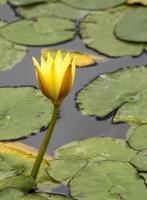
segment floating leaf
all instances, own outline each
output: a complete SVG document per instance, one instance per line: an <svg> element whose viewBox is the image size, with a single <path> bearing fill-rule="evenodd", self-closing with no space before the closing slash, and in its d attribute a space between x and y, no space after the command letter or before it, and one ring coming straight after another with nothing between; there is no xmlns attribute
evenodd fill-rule
<svg viewBox="0 0 147 200"><path fill-rule="evenodd" d="M8 0L8 2L14 6L26 6L30 5L35 4L46 2L50 1L48 0Z"/></svg>
<svg viewBox="0 0 147 200"><path fill-rule="evenodd" d="M127 134L127 140L130 146L134 149L141 151L145 149L147 149L147 125L142 125L140 126L135 126L134 128L134 126L130 128Z"/></svg>
<svg viewBox="0 0 147 200"><path fill-rule="evenodd" d="M26 45L49 45L58 43L73 39L75 33L74 28L75 30L75 25L72 21L65 19L54 17L40 17L33 20L19 20L15 22L7 24L7 25L0 28L0 35L6 39L15 43ZM25 32L26 34L23 33Z"/></svg>
<svg viewBox="0 0 147 200"><path fill-rule="evenodd" d="M36 156L37 155L37 151L32 148L29 147L29 146L16 142L10 143L12 142L0 142L0 156L4 159L0 160L1 164L2 167L5 162L5 168L12 167L20 166L22 168L23 166L22 175L26 176L30 175L30 172ZM48 166L48 165L47 161L51 160L51 157L46 156L44 161L43 161L41 169L38 176L38 181L40 182L44 180L45 179L46 181L49 180L46 170L46 169ZM16 170L18 169L16 168L15 168Z"/></svg>
<svg viewBox="0 0 147 200"><path fill-rule="evenodd" d="M81 200L92 200L99 199L99 200L103 199L116 200L121 199L132 200L136 200L140 199L145 200L147 197L147 190L143 180L137 176L137 173L134 167L127 163L112 161L106 161L104 162L92 163L86 166L84 169L77 173L71 181L69 187L70 185L70 192L74 199Z"/></svg>
<svg viewBox="0 0 147 200"><path fill-rule="evenodd" d="M29 6L18 7L16 10L17 14L22 17L28 19L34 18L42 16L54 16L66 18L71 19L75 19L80 18L82 17L84 13L82 11L78 10L60 2L60 1L53 2L49 1L48 3L40 4Z"/></svg>
<svg viewBox="0 0 147 200"><path fill-rule="evenodd" d="M125 68L112 73L102 74L89 84L82 90L78 94L77 98L77 102L82 114L87 115L95 115L100 117L104 117L111 113L114 110L118 109L113 119L114 122L122 122L122 121L130 123L141 124L147 123L147 109L146 111L147 103L147 89L146 91L147 83L146 75L147 73L147 67L137 67L135 68Z"/></svg>
<svg viewBox="0 0 147 200"><path fill-rule="evenodd" d="M125 3L125 0L108 0L110 1L104 0L91 0L93 1L86 0L82 1L78 0L61 0L64 2L68 4L77 8L89 10L98 10L105 9L120 5L121 4Z"/></svg>
<svg viewBox="0 0 147 200"><path fill-rule="evenodd" d="M123 17L118 23L115 27L115 33L118 38L122 40L134 42L147 42L147 28L146 24L147 18L146 12L147 14L147 8L145 7L140 7L132 10L124 16Z"/></svg>
<svg viewBox="0 0 147 200"><path fill-rule="evenodd" d="M126 6L122 6L117 8L111 9L105 11L101 11L91 14L87 15L81 23L80 27L80 31L81 37L82 37L85 44L89 47L97 51L107 55L115 57L119 56L132 55L136 56L140 54L143 50L144 46L143 44L129 43L119 40L115 37L114 32L114 27L122 17L126 15L131 9L131 8ZM84 3L86 2L84 1L80 1ZM125 29L123 30L126 30L126 26ZM93 1L88 1L91 2Z"/></svg>
<svg viewBox="0 0 147 200"><path fill-rule="evenodd" d="M0 58L1 56L0 63L0 70L6 70L10 69L16 64L25 56L26 52L26 48L18 45L13 45L15 44L11 43L0 37L0 47L1 45L0 52ZM0 21L0 27L4 26L5 24L4 22Z"/></svg>
<svg viewBox="0 0 147 200"><path fill-rule="evenodd" d="M32 87L18 87L16 88L10 87L2 88L0 88L0 100L1 98L0 105L0 140L5 140L21 138L29 135L33 133L37 133L42 127L46 127L48 124L51 116L52 110L52 104L43 96L39 90L35 89Z"/></svg>
<svg viewBox="0 0 147 200"><path fill-rule="evenodd" d="M0 5L3 4L5 4L7 0L0 0Z"/></svg>
<svg viewBox="0 0 147 200"><path fill-rule="evenodd" d="M90 138L85 140L73 142L63 146L63 147L58 148L55 152L55 156L58 158L70 158L74 156L79 157L95 160L115 160L127 162L131 159L133 158L136 153L134 150L130 149L125 141L120 139L106 138L99 138L93 137L95 138Z"/></svg>
<svg viewBox="0 0 147 200"><path fill-rule="evenodd" d="M97 62L104 62L108 59L106 57L102 56L97 56L89 54L83 53L76 51L78 52L73 51L71 52L67 50L62 50L62 54L63 58L65 56L67 52L70 52L70 54L72 58L76 57L76 65L79 67L83 67L94 64ZM50 49L43 49L42 51L42 55L43 54L45 58L47 58L48 50L51 53L52 57L55 57L58 50L54 49L56 50Z"/></svg>
<svg viewBox="0 0 147 200"><path fill-rule="evenodd" d="M68 181L81 169L85 166L87 165L88 161L86 159L82 158L75 157L75 158L56 159L53 160L49 162L48 172L49 174L54 180L59 182Z"/></svg>
<svg viewBox="0 0 147 200"><path fill-rule="evenodd" d="M132 164L140 171L147 171L147 150L145 150L143 151L138 153L131 161Z"/></svg>
<svg viewBox="0 0 147 200"><path fill-rule="evenodd" d="M139 4L138 3L145 5L147 5L147 0L127 0L127 3L130 4L137 4L135 3Z"/></svg>

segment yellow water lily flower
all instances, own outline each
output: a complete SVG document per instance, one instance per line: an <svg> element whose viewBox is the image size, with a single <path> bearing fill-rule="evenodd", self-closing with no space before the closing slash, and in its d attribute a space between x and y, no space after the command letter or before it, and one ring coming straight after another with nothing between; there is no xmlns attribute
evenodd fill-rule
<svg viewBox="0 0 147 200"><path fill-rule="evenodd" d="M41 90L44 95L51 100L54 105L60 105L63 99L67 96L71 89L74 81L76 64L75 63L75 58L71 57L69 53L67 53L64 57L63 59L62 54L62 52L59 50L56 55L54 60L52 57L49 51L47 57L42 54L41 57L41 64L39 64L37 60L33 57L33 61L36 71L36 76Z"/></svg>

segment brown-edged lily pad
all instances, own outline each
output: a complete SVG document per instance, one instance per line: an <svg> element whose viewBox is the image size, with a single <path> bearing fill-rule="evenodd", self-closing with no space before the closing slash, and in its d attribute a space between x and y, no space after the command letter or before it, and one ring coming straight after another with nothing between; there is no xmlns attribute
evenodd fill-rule
<svg viewBox="0 0 147 200"><path fill-rule="evenodd" d="M75 51L66 50L62 50L62 56L64 57L67 52L70 52L70 54L72 58L76 57L76 63L77 67L84 67L95 64L101 62L105 62L109 60L107 57L100 55L94 55L81 52ZM48 52L51 52L49 53L53 56L51 57L55 57L58 50L54 49L44 49L43 48L42 53L46 59L47 57Z"/></svg>

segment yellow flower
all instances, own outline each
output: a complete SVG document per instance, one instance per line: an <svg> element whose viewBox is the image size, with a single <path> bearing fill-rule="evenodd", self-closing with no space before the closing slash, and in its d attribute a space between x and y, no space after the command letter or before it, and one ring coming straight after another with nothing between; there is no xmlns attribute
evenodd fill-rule
<svg viewBox="0 0 147 200"><path fill-rule="evenodd" d="M60 50L59 50L56 55L54 60L48 51L48 54L46 58L46 56L42 54L41 57L41 64L39 64L37 60L33 57L33 61L36 71L36 76L41 90L44 95L52 101L54 105L58 105L61 104L62 100L67 96L71 89L74 81L75 73L75 58L73 59L68 52L63 59Z"/></svg>

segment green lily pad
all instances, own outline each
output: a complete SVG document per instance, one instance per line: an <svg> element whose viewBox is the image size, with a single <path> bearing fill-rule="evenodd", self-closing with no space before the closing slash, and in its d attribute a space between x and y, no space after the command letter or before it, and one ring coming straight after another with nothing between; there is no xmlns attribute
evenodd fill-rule
<svg viewBox="0 0 147 200"><path fill-rule="evenodd" d="M81 169L85 166L87 165L88 161L86 159L82 158L75 157L75 158L56 159L53 160L49 162L48 172L50 176L51 177L56 181L61 182L68 181Z"/></svg>
<svg viewBox="0 0 147 200"><path fill-rule="evenodd" d="M0 5L3 4L4 4L8 1L6 0L0 0Z"/></svg>
<svg viewBox="0 0 147 200"><path fill-rule="evenodd" d="M52 111L52 106L51 102L43 96L39 90L35 89L32 87L19 87L15 88L11 87L3 87L5 88L0 88L0 100L1 98L0 105L0 140L7 140L21 138L29 135L33 133L37 133L43 127L47 127L48 124L51 117Z"/></svg>
<svg viewBox="0 0 147 200"><path fill-rule="evenodd" d="M137 153L135 157L131 160L131 163L140 171L147 171L147 150L144 150L144 151Z"/></svg>
<svg viewBox="0 0 147 200"><path fill-rule="evenodd" d="M21 191L17 189L8 188L6 189L5 189L1 191L0 192L0 200L7 200L5 199L11 200L9 199L14 200L71 200L71 198L61 195L40 193L25 194Z"/></svg>
<svg viewBox="0 0 147 200"><path fill-rule="evenodd" d="M39 196L41 195L35 194L28 194L24 195L24 193L22 191L14 189L8 188L7 189L0 191L0 200L4 200L8 199L9 200L9 199L14 200L47 200L46 198Z"/></svg>
<svg viewBox="0 0 147 200"><path fill-rule="evenodd" d="M145 7L140 7L132 10L120 20L115 27L115 33L118 38L122 40L134 42L147 42L147 28L146 24L147 18L146 12L147 14L147 8Z"/></svg>
<svg viewBox="0 0 147 200"><path fill-rule="evenodd" d="M135 3L139 4L138 3L140 4L147 5L147 0L127 0L127 3L130 4L137 4Z"/></svg>
<svg viewBox="0 0 147 200"><path fill-rule="evenodd" d="M0 190L1 190L8 187L14 188L18 188L22 190L27 190L30 186L30 184L33 184L30 178L29 178L37 153L37 151L30 147L26 145L16 142L10 143L12 142L5 142L7 143L0 142ZM55 182L47 173L48 163L51 158L47 156L46 155L43 161L37 178L37 188L41 190L42 191L49 192L53 191L51 190L60 186L59 183ZM20 184L24 182L26 186L24 188L24 184Z"/></svg>
<svg viewBox="0 0 147 200"><path fill-rule="evenodd" d="M147 185L147 173L142 172L144 173L139 173L139 174L144 180Z"/></svg>
<svg viewBox="0 0 147 200"><path fill-rule="evenodd" d="M95 200L95 199L99 200L103 199L104 200L117 200L121 199L130 200L136 200L140 199L145 200L147 197L147 190L143 180L137 175L137 172L134 167L127 163L112 161L104 161L106 162L96 163L92 163L87 166L82 170L74 176L70 183L70 192L74 199L81 200Z"/></svg>
<svg viewBox="0 0 147 200"><path fill-rule="evenodd" d="M34 5L30 6L18 7L16 10L17 14L22 17L28 19L34 18L42 16L54 16L66 18L70 19L74 19L81 18L83 16L83 12L79 10L78 10L60 2L61 1L57 1L55 2L49 2L47 3Z"/></svg>
<svg viewBox="0 0 147 200"><path fill-rule="evenodd" d="M0 70L2 71L10 69L16 64L21 61L24 56L25 56L26 52L26 48L18 45L12 44L14 43L9 42L4 39L0 37L0 47L1 45L0 52L0 58L1 56L0 63ZM0 21L0 27L5 26L3 25L7 25L4 22Z"/></svg>
<svg viewBox="0 0 147 200"><path fill-rule="evenodd" d="M129 123L139 124L143 124L147 123L147 89L146 91L147 83L146 75L147 73L147 67L138 67L134 68L125 68L112 73L102 74L89 84L82 90L78 94L77 98L77 102L82 114L87 115L95 115L99 117L105 117L113 111L118 109L113 119L114 122L121 122L123 121Z"/></svg>
<svg viewBox="0 0 147 200"><path fill-rule="evenodd" d="M8 2L14 6L28 6L29 5L41 3L47 2L50 0L8 0Z"/></svg>
<svg viewBox="0 0 147 200"><path fill-rule="evenodd" d="M93 1L85 0L84 1L78 0L61 0L64 2L74 7L82 9L91 10L98 10L105 9L120 5L121 4L125 3L125 0L108 0L110 1L104 0L91 0Z"/></svg>
<svg viewBox="0 0 147 200"><path fill-rule="evenodd" d="M114 28L115 26L121 18L127 14L132 8L131 8L127 6L121 6L121 7L105 10L107 11L100 11L92 14L88 14L81 23L80 27L80 31L81 37L82 37L85 44L89 47L101 53L106 54L106 55L115 57L129 55L136 56L140 54L143 50L145 45L143 44L130 43L122 41L116 38L114 34ZM85 2L84 0L83 3Z"/></svg>
<svg viewBox="0 0 147 200"><path fill-rule="evenodd" d="M134 149L141 151L145 149L147 149L147 125L142 125L140 126L135 126L134 128L134 126L130 128L127 134L127 140L130 146Z"/></svg>
<svg viewBox="0 0 147 200"><path fill-rule="evenodd" d="M11 23L8 24L0 28L0 35L4 38L12 42L24 45L32 45L36 46L41 45L49 45L58 43L73 39L73 38L75 34L75 23L69 20L56 17L50 17L52 16L48 17L39 17L34 20L19 20L15 22ZM23 33L25 32L26 34Z"/></svg>
<svg viewBox="0 0 147 200"><path fill-rule="evenodd" d="M92 137L94 138L84 139L86 140L72 142L59 148L55 151L55 156L58 158L69 158L77 156L80 157L92 160L115 160L127 162L133 158L136 153L137 152L131 149L130 149L125 141L120 139L106 138L100 138Z"/></svg>

